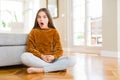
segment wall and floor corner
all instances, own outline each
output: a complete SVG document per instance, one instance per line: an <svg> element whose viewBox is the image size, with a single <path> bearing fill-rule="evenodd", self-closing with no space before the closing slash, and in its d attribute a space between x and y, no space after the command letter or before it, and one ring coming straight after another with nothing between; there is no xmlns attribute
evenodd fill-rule
<svg viewBox="0 0 120 80"><path fill-rule="evenodd" d="M117 26L118 28L117 21L117 16L118 18L117 11L117 0L103 0L103 23L102 21L103 25L102 29L103 31L103 45L100 55L101 53L101 56L117 57L118 57L118 46L119 48L118 43L118 33L119 35L118 31L119 33Z"/></svg>

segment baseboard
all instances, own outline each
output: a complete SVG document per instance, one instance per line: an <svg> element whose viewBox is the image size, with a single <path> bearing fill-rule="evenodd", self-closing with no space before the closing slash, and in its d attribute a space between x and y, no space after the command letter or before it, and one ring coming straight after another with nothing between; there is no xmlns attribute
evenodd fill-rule
<svg viewBox="0 0 120 80"><path fill-rule="evenodd" d="M100 50L98 49L91 49L79 48L63 48L64 52L68 52L79 53L85 53L98 54L100 53Z"/></svg>
<svg viewBox="0 0 120 80"><path fill-rule="evenodd" d="M119 52L120 54L120 52L108 51L102 50L100 54L101 56L110 57L120 58Z"/></svg>
<svg viewBox="0 0 120 80"><path fill-rule="evenodd" d="M118 57L120 62L120 52L118 52Z"/></svg>

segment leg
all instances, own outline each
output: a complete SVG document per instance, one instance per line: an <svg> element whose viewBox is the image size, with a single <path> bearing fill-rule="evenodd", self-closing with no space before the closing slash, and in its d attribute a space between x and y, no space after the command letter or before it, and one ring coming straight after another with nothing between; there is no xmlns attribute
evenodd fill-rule
<svg viewBox="0 0 120 80"><path fill-rule="evenodd" d="M43 67L45 72L49 72L62 70L66 69L66 68L74 65L75 63L74 58L71 56L66 56L62 57L57 60L51 64L49 65L47 65Z"/></svg>
<svg viewBox="0 0 120 80"><path fill-rule="evenodd" d="M46 65L49 65L51 63L48 63L39 58L35 56L31 53L27 52L23 53L21 56L21 60L23 63L24 64L30 67L42 67Z"/></svg>
<svg viewBox="0 0 120 80"><path fill-rule="evenodd" d="M23 53L21 56L21 60L23 63L24 64L30 67L30 68L27 69L27 72L30 73L35 73L33 72L37 73L40 72L44 72L43 66L51 64L49 63L48 63L33 55L32 53L26 52L27 53Z"/></svg>
<svg viewBox="0 0 120 80"><path fill-rule="evenodd" d="M24 64L31 67L32 68L28 68L27 71L29 73L34 73L45 72L49 72L63 70L70 66L73 66L74 64L74 58L70 56L62 57L57 60L56 61L52 63L48 63L35 56L31 53L27 53L29 52L22 54L21 59Z"/></svg>

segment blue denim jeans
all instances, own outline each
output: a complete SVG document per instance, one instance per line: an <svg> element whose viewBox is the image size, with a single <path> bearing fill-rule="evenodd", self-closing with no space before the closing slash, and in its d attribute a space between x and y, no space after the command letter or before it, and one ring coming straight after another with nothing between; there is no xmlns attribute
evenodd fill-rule
<svg viewBox="0 0 120 80"><path fill-rule="evenodd" d="M44 68L44 72L49 72L63 70L67 68L67 67L74 66L75 62L73 56L63 56L51 63L48 63L44 61L40 58L35 56L31 53L27 52L26 52L21 55L21 59L22 63L26 65L27 66L31 67L35 67L40 68L40 67Z"/></svg>

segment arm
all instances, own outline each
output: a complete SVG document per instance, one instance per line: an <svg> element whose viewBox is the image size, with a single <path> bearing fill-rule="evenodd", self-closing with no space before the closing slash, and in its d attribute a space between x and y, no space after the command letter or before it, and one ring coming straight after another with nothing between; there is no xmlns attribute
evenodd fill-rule
<svg viewBox="0 0 120 80"><path fill-rule="evenodd" d="M62 56L63 54L62 45L61 44L60 37L57 31L55 31L54 38L53 51L54 58L56 59Z"/></svg>
<svg viewBox="0 0 120 80"><path fill-rule="evenodd" d="M29 35L28 37L26 50L28 52L34 53L32 54L36 55L34 56L41 57L41 53L36 49L35 41L34 38L35 40L33 33L34 35L34 31L32 30Z"/></svg>

